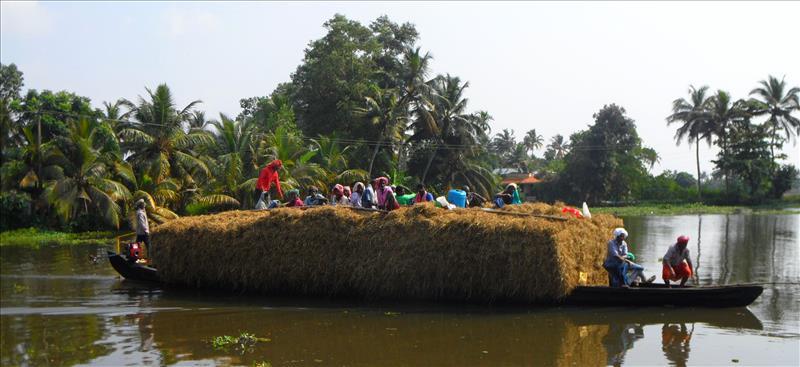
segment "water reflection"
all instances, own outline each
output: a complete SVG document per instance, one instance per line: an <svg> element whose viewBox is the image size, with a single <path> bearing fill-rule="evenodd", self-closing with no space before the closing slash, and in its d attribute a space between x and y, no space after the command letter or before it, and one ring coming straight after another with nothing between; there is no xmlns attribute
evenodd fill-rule
<svg viewBox="0 0 800 367"><path fill-rule="evenodd" d="M730 364L733 358L744 364L800 364L800 307L798 301L800 275L798 233L800 216L729 216L627 217L626 223L637 258L648 270L660 270L660 258L679 233L697 234L690 245L701 267L693 281L700 284L726 284L744 282L770 283L751 309L589 308L523 308L433 305L429 304L367 304L344 301L263 298L195 290L167 289L119 281L107 264L93 265L86 255L102 253L102 248L93 246L47 247L38 250L0 247L0 365L160 365L187 364L248 365L265 360L273 365L430 365L434 366L489 365L643 365ZM273 339L242 355L213 350L208 340L221 334L235 335L242 331Z"/></svg>
<svg viewBox="0 0 800 367"><path fill-rule="evenodd" d="M689 358L690 346L690 342L694 329L694 324L689 331L684 323L678 324L664 324L661 330L662 342L662 349L667 359L673 364L679 366L685 366Z"/></svg>

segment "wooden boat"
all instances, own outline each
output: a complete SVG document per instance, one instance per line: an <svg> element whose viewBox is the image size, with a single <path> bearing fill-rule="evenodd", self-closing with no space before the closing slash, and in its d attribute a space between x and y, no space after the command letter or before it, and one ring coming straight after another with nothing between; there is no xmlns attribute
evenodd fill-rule
<svg viewBox="0 0 800 367"><path fill-rule="evenodd" d="M615 288L604 286L579 286L564 300L564 304L584 306L617 306L621 307L642 306L715 307L743 307L748 305L758 298L763 291L763 287L759 285L690 286L675 286L669 288L662 284L648 284L637 287L623 288ZM157 282L161 281L155 268L129 261L125 256L108 251L109 262L120 275L129 280L149 282Z"/></svg>
<svg viewBox="0 0 800 367"><path fill-rule="evenodd" d="M112 266L120 275L129 280L149 282L159 282L161 281L155 268L129 261L127 257L107 250L109 261Z"/></svg>
<svg viewBox="0 0 800 367"><path fill-rule="evenodd" d="M625 307L636 306L667 306L690 307L744 307L752 303L764 291L762 286L753 284L710 286L676 286L668 287L663 284L646 284L637 287L621 288L614 288L606 286L579 286L569 295L565 298L564 303L572 305L617 306Z"/></svg>

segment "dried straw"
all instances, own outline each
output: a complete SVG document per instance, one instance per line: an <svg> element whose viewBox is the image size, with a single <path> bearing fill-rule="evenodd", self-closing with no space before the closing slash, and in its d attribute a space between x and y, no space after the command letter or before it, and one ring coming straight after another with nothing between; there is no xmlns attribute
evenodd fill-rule
<svg viewBox="0 0 800 367"><path fill-rule="evenodd" d="M621 220L609 215L595 215L592 220L568 218L565 222L529 216L498 215L477 209L444 210L428 204L404 208L389 213L356 211L340 207L320 207L303 210L288 208L259 211L234 211L211 215L179 218L160 226L153 233L154 261L162 278L169 283L277 294L337 296L352 296L373 299L420 299L489 302L497 301L546 302L562 298L580 283L580 272L586 273L587 284L603 284L607 278L601 266L607 239L613 228L621 225ZM542 204L507 206L509 211L550 215L560 215L560 208Z"/></svg>

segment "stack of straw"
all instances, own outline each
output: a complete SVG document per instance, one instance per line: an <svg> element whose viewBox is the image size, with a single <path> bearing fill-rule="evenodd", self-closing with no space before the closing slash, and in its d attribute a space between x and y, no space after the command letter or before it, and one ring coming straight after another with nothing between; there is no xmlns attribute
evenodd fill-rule
<svg viewBox="0 0 800 367"><path fill-rule="evenodd" d="M562 298L580 283L603 284L608 279L601 265L605 252L605 245L613 228L622 224L621 220L609 215L597 215L591 220L569 218L561 221L531 216L501 215L476 209L444 210L428 204L404 208L389 213L367 212L338 207L288 208L259 211L235 211L212 215L180 218L159 226L152 235L155 263L163 280L175 284L286 295L351 296L372 299L417 299L483 302L503 301L524 302L550 302ZM527 204L519 207L509 206L516 211L552 215L560 213L560 209L544 204Z"/></svg>

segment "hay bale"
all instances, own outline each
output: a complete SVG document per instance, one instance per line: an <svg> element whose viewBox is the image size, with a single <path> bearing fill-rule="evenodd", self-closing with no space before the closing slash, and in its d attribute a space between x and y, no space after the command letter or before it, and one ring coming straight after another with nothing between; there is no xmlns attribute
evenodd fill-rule
<svg viewBox="0 0 800 367"><path fill-rule="evenodd" d="M611 216L598 215L590 221L571 218L563 222L533 217L497 215L476 209L444 210L428 204L404 208L388 213L373 213L333 207L319 207L303 210L287 208L264 211L235 211L212 215L179 218L156 228L152 236L154 261L162 278L169 283L279 294L338 296L342 295L376 299L421 299L490 302L498 300L529 302L551 301L563 297L579 284L581 271L588 275L588 284L603 284L607 278L601 266L608 234L622 222ZM531 209L552 215L559 210L544 204L525 204Z"/></svg>

